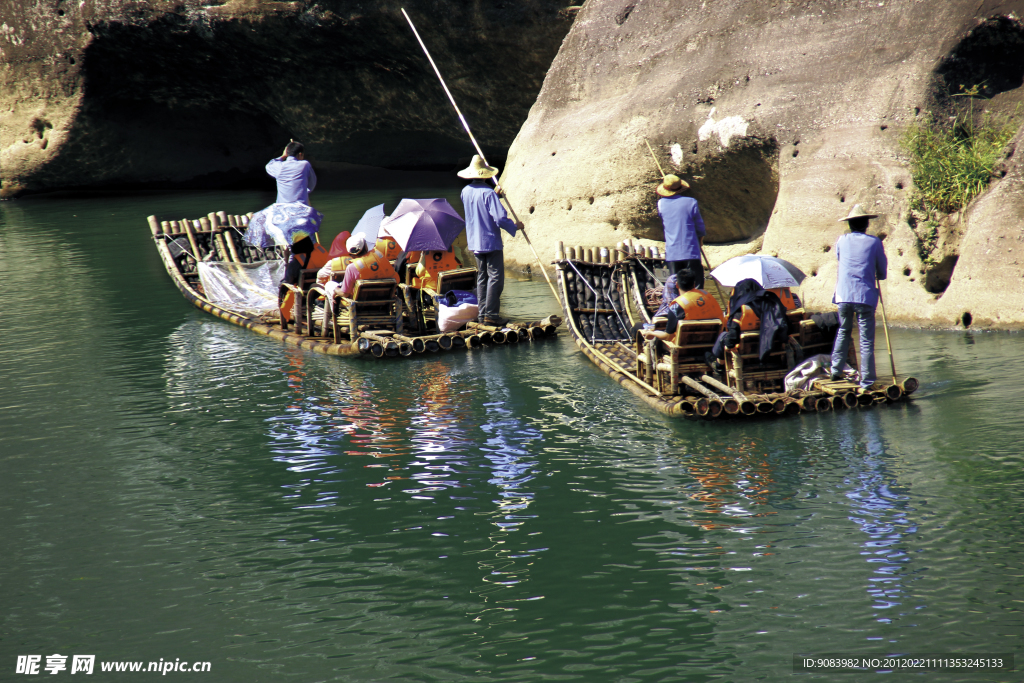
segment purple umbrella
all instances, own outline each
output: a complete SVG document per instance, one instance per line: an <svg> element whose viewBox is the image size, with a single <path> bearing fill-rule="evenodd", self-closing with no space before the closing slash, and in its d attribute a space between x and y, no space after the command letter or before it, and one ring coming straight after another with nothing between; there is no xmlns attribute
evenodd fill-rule
<svg viewBox="0 0 1024 683"><path fill-rule="evenodd" d="M464 228L465 222L455 209L444 198L426 199L406 199L401 201L393 213L381 223L380 231L391 235L405 251L447 251Z"/></svg>

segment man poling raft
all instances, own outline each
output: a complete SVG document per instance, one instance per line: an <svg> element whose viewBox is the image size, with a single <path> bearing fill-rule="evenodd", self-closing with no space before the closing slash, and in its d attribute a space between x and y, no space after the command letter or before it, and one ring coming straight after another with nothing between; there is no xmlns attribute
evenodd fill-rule
<svg viewBox="0 0 1024 683"><path fill-rule="evenodd" d="M498 192L484 181L497 175L499 169L487 165L480 155L475 155L469 167L458 172L459 177L472 180L461 192L465 212L468 247L473 252L478 264L477 295L479 310L479 322L484 325L501 327L508 321L499 316L500 298L504 284L504 262L501 229L513 236L524 227L521 222L511 220L501 205Z"/></svg>
<svg viewBox="0 0 1024 683"><path fill-rule="evenodd" d="M874 356L875 322L875 309L880 299L880 288L877 282L887 278L887 260L882 242L878 237L866 234L870 219L878 217L874 214L868 214L862 210L860 205L855 205L848 216L839 220L848 222L850 232L840 237L835 246L839 266L833 302L837 304L840 325L832 355L831 378L836 381L842 378L851 339L854 317L858 322L860 341L860 386L862 390L869 389L876 379ZM895 380L895 366L893 372Z"/></svg>
<svg viewBox="0 0 1024 683"><path fill-rule="evenodd" d="M486 157L472 133L466 120L455 101L430 53L409 16L403 8L402 13L409 24L412 31L439 80L463 127L480 158L480 162L484 167L491 168L487 163ZM544 265L536 251L522 223L518 218L510 203L495 180L495 189L498 197L505 199L513 220L529 246L548 284L555 299L560 300L555 287ZM496 168L493 177L498 173Z"/></svg>

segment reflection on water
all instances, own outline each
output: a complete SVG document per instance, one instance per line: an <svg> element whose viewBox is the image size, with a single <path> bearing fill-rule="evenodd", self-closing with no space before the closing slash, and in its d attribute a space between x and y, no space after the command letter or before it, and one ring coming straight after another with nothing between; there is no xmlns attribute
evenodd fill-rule
<svg viewBox="0 0 1024 683"><path fill-rule="evenodd" d="M734 424L681 423L652 412L582 358L568 339L384 362L332 358L297 350L207 316L187 305L167 278L145 234L145 214L199 215L218 208L238 213L254 202L233 193L0 203L0 274L11 291L0 316L0 517L3 541L0 667L20 654L95 652L100 659L209 659L218 681L308 680L597 681L781 679L790 675L793 652L1021 652L1024 551L1018 521L1024 512L1024 460L1020 445L1024 342L1018 335L893 331L896 358L923 381L909 405ZM509 282L503 300L506 313L541 318L555 306L543 281ZM368 196L338 193L317 200L358 217ZM73 287L38 287L41 276L56 272ZM1001 675L976 672L946 680L999 681Z"/></svg>
<svg viewBox="0 0 1024 683"><path fill-rule="evenodd" d="M916 527L908 516L912 510L907 503L911 500L909 488L900 485L891 470L898 465L887 451L881 433L878 414L872 411L865 414L859 424L860 440L853 433L848 422L840 433L839 447L849 460L851 472L847 479L850 489L846 494L851 503L851 520L859 526L869 539L862 544L863 554L872 568L873 575L869 579L867 591L873 600L872 609L879 610L876 616L879 623L892 623L896 615L881 611L900 607L906 598L903 581L908 572L910 557L905 540L906 535L915 533ZM907 612L900 612L898 616L906 616Z"/></svg>
<svg viewBox="0 0 1024 683"><path fill-rule="evenodd" d="M710 516L693 521L705 530L724 529L742 530L749 522L741 521L776 513L763 510L774 490L773 465L762 445L755 441L742 440L726 445L721 443L708 445L706 453L685 458L682 464L694 480L688 491L689 498L701 505L704 513Z"/></svg>

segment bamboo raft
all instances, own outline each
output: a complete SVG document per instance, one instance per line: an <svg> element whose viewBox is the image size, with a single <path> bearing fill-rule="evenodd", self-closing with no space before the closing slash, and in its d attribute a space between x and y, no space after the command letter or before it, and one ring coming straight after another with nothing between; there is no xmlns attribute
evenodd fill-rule
<svg viewBox="0 0 1024 683"><path fill-rule="evenodd" d="M456 332L440 333L436 328L436 312L424 303L419 291L404 284L393 286L391 298L365 303L337 297L331 316L325 316L325 307L316 304L325 297L324 288L315 283L316 270L304 270L300 288L292 287L295 308L290 309L292 325L276 311L264 316L231 310L208 299L200 281L199 262L216 262L230 264L256 264L285 258L285 249L278 247L262 250L246 244L242 238L251 215L229 215L222 211L201 218L161 221L151 215L147 219L158 253L171 279L187 300L198 308L219 318L293 346L330 355L375 358L396 358L433 353L526 343L556 337L562 319L554 315L539 321L511 322L500 328L470 322ZM475 269L456 271L462 284L475 277ZM171 244L177 240L186 240L188 248L172 249ZM370 292L377 281L359 281Z"/></svg>
<svg viewBox="0 0 1024 683"><path fill-rule="evenodd" d="M787 313L791 340L785 349L773 353L763 366L758 358L759 333L742 333L740 345L727 353L726 376L720 379L711 376L702 354L711 347L722 328L718 321L681 321L675 342L649 341L631 335L633 324L650 321L657 306L646 294L657 284L655 276L665 265L664 258L654 250L624 243L606 248L565 247L559 243L554 263L563 311L571 337L586 357L610 377L651 406L670 416L705 420L754 418L870 407L903 401L919 387L914 377L876 382L867 392L860 392L857 385L845 381L815 380L809 390L785 391L784 378L797 363L797 348L800 353L831 353L834 336L821 331L802 308ZM857 362L851 350L851 361Z"/></svg>

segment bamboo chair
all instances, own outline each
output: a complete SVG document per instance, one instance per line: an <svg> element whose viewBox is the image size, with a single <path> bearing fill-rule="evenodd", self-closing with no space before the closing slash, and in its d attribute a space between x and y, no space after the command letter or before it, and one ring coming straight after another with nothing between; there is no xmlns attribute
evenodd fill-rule
<svg viewBox="0 0 1024 683"><path fill-rule="evenodd" d="M436 326L436 304L432 296L434 290L412 288L410 276L410 285L402 287L404 298L409 309L408 318L416 325L418 330L426 332L431 325ZM460 268L442 272L438 274L438 285L436 294L443 295L453 290L476 291L477 268Z"/></svg>
<svg viewBox="0 0 1024 683"><path fill-rule="evenodd" d="M334 306L336 319L334 323L339 329L347 329L351 340L355 341L360 336L360 329L388 330L399 334L403 332L402 318L403 304L402 300L398 295L398 283L391 278L371 280L357 280L351 298L337 295Z"/></svg>
<svg viewBox="0 0 1024 683"><path fill-rule="evenodd" d="M709 371L704 358L706 352L711 351L722 328L721 321L714 320L684 320L679 322L674 340L645 342L638 332L635 349L637 358L637 375L645 378L663 394L678 395L681 391L681 377L704 374ZM656 329L664 329L665 319L658 317L653 320Z"/></svg>
<svg viewBox="0 0 1024 683"><path fill-rule="evenodd" d="M728 350L731 361L729 378L740 391L764 393L784 389L784 379L790 370L787 348L771 351L765 363L760 362L760 332L745 332L740 335L740 341L737 347Z"/></svg>

